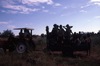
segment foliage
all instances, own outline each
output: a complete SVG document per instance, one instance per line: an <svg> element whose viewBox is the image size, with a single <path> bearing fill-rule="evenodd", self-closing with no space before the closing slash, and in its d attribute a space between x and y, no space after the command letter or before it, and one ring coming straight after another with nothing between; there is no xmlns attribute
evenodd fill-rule
<svg viewBox="0 0 100 66"><path fill-rule="evenodd" d="M45 37L46 35L42 33L41 36L41 37Z"/></svg>
<svg viewBox="0 0 100 66"><path fill-rule="evenodd" d="M8 30L4 30L1 34L1 37L5 37L14 36L14 33L10 30L6 29Z"/></svg>
<svg viewBox="0 0 100 66"><path fill-rule="evenodd" d="M99 34L95 34L97 35L92 36L92 43L95 45L100 45L100 35Z"/></svg>

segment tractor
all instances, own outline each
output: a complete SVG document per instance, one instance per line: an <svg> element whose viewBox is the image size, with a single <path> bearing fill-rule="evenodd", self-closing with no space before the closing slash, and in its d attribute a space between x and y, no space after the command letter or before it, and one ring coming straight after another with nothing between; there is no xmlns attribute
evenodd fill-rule
<svg viewBox="0 0 100 66"><path fill-rule="evenodd" d="M4 48L2 49L6 52L7 49L9 49L9 51L14 51L18 53L23 53L27 52L31 50L35 50L35 44L33 40L32 39L32 30L33 30L35 29L27 28L16 28L13 30L20 30L19 35L17 36L12 36L11 34L11 37L10 35L8 39L4 41L0 41L0 48Z"/></svg>

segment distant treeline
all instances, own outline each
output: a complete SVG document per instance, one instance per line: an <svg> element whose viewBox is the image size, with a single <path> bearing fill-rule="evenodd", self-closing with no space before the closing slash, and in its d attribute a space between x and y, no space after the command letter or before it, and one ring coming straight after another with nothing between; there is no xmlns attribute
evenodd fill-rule
<svg viewBox="0 0 100 66"><path fill-rule="evenodd" d="M5 30L2 32L0 32L0 37L4 37L15 36L15 34L11 31L13 30L7 30L9 29ZM88 33L92 34L92 35L96 34L100 35L100 29L97 33L91 32L86 32ZM47 35L42 33L40 36L43 37L45 37ZM40 35L33 35L33 37L37 37ZM81 33L85 33L85 32L81 32Z"/></svg>
<svg viewBox="0 0 100 66"><path fill-rule="evenodd" d="M0 32L0 37L5 38L11 36L15 36L15 34L11 31L13 30L7 30L9 29L5 30L2 32ZM40 35L34 35L36 34L33 35L31 36L35 38L40 37L38 36ZM40 36L42 37L44 37L46 35L42 33ZM17 36L19 36L18 34Z"/></svg>

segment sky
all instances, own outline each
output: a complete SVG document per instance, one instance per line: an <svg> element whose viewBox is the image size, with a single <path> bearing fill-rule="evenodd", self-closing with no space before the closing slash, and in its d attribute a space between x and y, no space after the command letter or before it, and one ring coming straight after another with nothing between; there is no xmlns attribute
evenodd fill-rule
<svg viewBox="0 0 100 66"><path fill-rule="evenodd" d="M7 30L7 29L11 30L17 35L19 31L13 30L15 28L24 28L22 27L34 28L33 33L34 34L39 35L43 33L45 34L46 33L45 31L45 27L48 26L49 26L50 30L51 31L53 27L53 24L56 24L65 26L67 24L71 25L72 27L73 25L72 31L75 32L83 31L86 32L98 32L100 29L100 0L0 0L0 32L3 32L3 30Z"/></svg>

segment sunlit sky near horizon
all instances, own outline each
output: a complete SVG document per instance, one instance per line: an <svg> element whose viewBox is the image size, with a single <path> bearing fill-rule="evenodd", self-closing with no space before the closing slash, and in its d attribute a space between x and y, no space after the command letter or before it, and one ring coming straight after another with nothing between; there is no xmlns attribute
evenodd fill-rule
<svg viewBox="0 0 100 66"><path fill-rule="evenodd" d="M75 32L81 31L88 32L98 32L100 29L100 0L0 0L0 32L2 32L4 30L8 29L13 30L13 31L16 35L19 32L12 29L14 28L18 28L25 27L34 28L33 34L38 34L36 35L40 34L39 35L42 33L45 33L45 27L48 25L50 27L50 31L53 27L53 24L58 24L58 25L62 24L64 26L67 24L71 25L72 27L73 25L72 31Z"/></svg>

